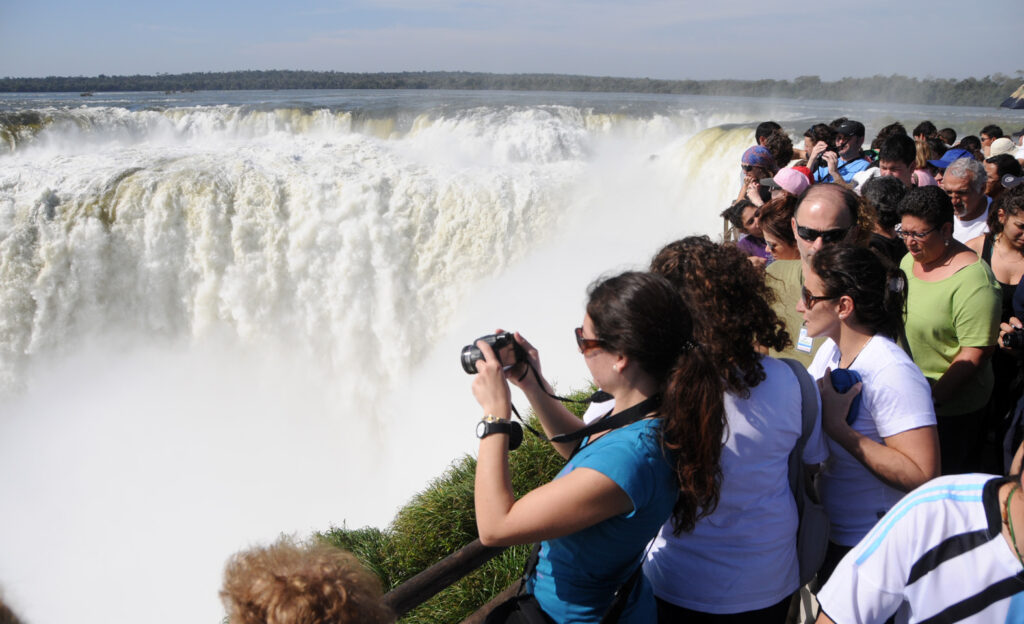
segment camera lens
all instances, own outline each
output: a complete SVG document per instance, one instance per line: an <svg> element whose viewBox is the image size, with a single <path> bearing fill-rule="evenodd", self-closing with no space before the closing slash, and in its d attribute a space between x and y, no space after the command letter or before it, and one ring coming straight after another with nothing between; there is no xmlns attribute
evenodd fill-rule
<svg viewBox="0 0 1024 624"><path fill-rule="evenodd" d="M467 345L462 349L461 358L462 367L467 374L475 374L478 372L475 365L477 361L483 359L483 354L481 350L474 345Z"/></svg>
<svg viewBox="0 0 1024 624"><path fill-rule="evenodd" d="M1002 339L1003 344L1006 348L1015 349L1020 349L1024 348L1024 330L1020 329L1015 329L1014 331L1004 335Z"/></svg>

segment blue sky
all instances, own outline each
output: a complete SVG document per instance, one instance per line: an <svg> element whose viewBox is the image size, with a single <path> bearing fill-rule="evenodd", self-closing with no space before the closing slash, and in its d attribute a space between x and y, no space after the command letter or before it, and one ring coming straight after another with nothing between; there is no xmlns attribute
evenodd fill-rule
<svg viewBox="0 0 1024 624"><path fill-rule="evenodd" d="M1024 7L1019 0L986 0L975 4L942 0L861 0L842 18L835 2L689 1L522 0L514 3L491 0L224 1L0 0L0 76L142 74L259 69L332 70L350 72L457 70L508 73L562 73L675 79L776 78L817 75L825 79L898 73L921 77L964 78L1001 72L1012 76L1024 68Z"/></svg>

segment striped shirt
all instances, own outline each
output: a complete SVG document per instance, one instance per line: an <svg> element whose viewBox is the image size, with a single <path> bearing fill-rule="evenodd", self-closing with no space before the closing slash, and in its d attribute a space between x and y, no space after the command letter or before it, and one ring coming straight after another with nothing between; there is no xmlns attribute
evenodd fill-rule
<svg viewBox="0 0 1024 624"><path fill-rule="evenodd" d="M1000 486L1008 481L990 475L971 474L940 477L925 484L908 494L892 508L842 561L818 596L823 612L838 624L883 622L895 612L897 623L983 623L1024 622L1024 569L1002 534L1001 511L998 496Z"/></svg>

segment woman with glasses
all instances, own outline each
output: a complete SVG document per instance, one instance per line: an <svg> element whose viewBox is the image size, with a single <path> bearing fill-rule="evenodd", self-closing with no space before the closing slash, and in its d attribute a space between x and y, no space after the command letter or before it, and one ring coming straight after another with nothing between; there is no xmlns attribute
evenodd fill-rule
<svg viewBox="0 0 1024 624"><path fill-rule="evenodd" d="M802 297L798 306L810 335L828 337L809 368L822 390L822 418L831 458L820 482L821 494L831 525L829 549L819 579L824 582L839 561L905 493L939 475L939 447L930 389L924 375L896 342L902 332L906 282L902 271L868 248L838 245L822 248L805 267ZM833 387L833 379L844 389L858 379L860 384L841 396Z"/></svg>
<svg viewBox="0 0 1024 624"><path fill-rule="evenodd" d="M658 622L758 622L783 624L792 593L800 586L796 554L797 510L788 481L788 460L802 432L802 404L800 383L787 363L759 354L757 344L782 349L790 339L770 305L773 296L759 272L734 248L713 243L705 237L690 237L667 245L655 256L650 269L671 279L698 320L694 333L725 378L725 406L727 427L722 454L722 482L720 500L714 512L699 520L691 532L676 535L667 524L655 540L644 568L658 601ZM828 456L817 424L801 457L806 464L819 464Z"/></svg>
<svg viewBox="0 0 1024 624"><path fill-rule="evenodd" d="M999 329L1000 295L998 284L988 266L970 249L953 238L953 205L942 188L931 186L910 189L899 205L900 233L909 251L900 265L908 280L906 323L906 341L910 355L929 381L937 418L943 474L970 472L978 469L980 427L993 385L993 378L989 358L994 350Z"/></svg>
<svg viewBox="0 0 1024 624"><path fill-rule="evenodd" d="M691 530L698 518L713 511L719 497L721 440L724 432L723 386L720 375L703 349L694 344L691 315L676 289L663 277L647 273L626 273L592 284L582 326L576 330L577 342L596 385L614 397L615 405L603 420L589 427L625 420L626 424L587 436L577 442L554 442L555 448L570 461L554 480L516 500L512 491L508 460L511 407L508 379L517 385L528 398L548 437L579 432L584 424L551 395L552 389L540 373L538 351L516 333L516 341L525 349L525 361L505 371L492 350L483 340L476 343L485 356L478 363L472 390L483 411L475 483L475 507L480 540L486 545L509 545L543 541L537 565L526 586L547 617L558 622L599 622L619 590L631 577L640 579L628 594L620 622L652 622L656 610L650 587L639 572L645 547L669 517L676 531Z"/></svg>

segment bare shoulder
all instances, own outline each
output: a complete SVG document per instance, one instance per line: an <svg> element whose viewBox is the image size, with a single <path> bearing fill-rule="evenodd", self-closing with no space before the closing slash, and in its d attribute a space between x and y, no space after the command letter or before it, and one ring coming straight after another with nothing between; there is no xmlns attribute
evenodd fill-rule
<svg viewBox="0 0 1024 624"><path fill-rule="evenodd" d="M971 250L979 257L982 253L983 249L986 235L983 234L970 240L966 242L966 246Z"/></svg>

